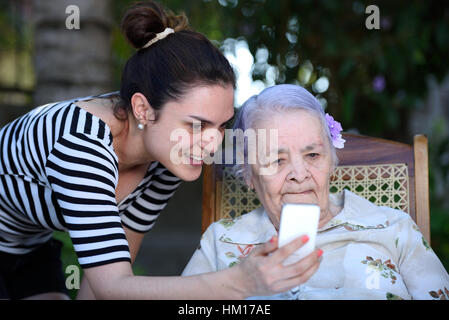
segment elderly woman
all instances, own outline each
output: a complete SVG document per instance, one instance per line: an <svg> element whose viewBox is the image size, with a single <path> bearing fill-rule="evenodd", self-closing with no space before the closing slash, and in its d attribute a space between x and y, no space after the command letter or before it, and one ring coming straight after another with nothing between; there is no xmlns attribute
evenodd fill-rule
<svg viewBox="0 0 449 320"><path fill-rule="evenodd" d="M248 186L254 189L263 206L232 221L226 220L213 223L202 237L200 245L184 270L183 275L189 275L220 270L233 266L249 255L250 251L278 234L282 206L287 203L312 203L321 207L316 246L322 250L322 261L317 271L301 285L291 290L273 296L256 298L285 299L439 299L449 298L449 276L438 258L425 241L414 222L407 213L386 207L379 207L347 190L340 194L329 195L330 176L337 163L335 147L343 147L344 141L338 131L339 124L323 112L321 105L311 94L301 87L293 85L279 85L267 89L247 101L242 108L234 129L276 129L278 133L278 143L275 162L258 161L254 164L248 164L247 157L241 171ZM260 174L262 169L275 164L272 174Z"/></svg>

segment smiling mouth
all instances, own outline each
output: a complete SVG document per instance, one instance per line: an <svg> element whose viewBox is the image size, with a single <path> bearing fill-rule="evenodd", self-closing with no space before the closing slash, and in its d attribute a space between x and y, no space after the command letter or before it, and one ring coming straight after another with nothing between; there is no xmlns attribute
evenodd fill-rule
<svg viewBox="0 0 449 320"><path fill-rule="evenodd" d="M190 155L192 156L188 156L189 162L190 165L197 166L202 166L202 165L204 161L205 160L201 157L194 156Z"/></svg>
<svg viewBox="0 0 449 320"><path fill-rule="evenodd" d="M203 161L204 159L202 157L190 156L191 159L197 161Z"/></svg>

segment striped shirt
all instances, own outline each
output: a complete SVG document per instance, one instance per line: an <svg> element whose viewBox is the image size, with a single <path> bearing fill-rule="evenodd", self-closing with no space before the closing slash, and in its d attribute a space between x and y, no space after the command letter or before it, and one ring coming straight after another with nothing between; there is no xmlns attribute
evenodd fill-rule
<svg viewBox="0 0 449 320"><path fill-rule="evenodd" d="M119 261L130 261L130 255L123 225L132 230L143 233L151 229L155 221L181 182L159 162L152 162L145 176L134 191L117 205L115 197L115 190L118 180L118 159L113 149L113 139L109 127L100 119L76 105L77 101L92 99L94 97L87 97L40 106L3 127L0 132L0 251L18 255L29 253L50 239L54 230L68 231L77 254L80 265L84 268L97 266Z"/></svg>

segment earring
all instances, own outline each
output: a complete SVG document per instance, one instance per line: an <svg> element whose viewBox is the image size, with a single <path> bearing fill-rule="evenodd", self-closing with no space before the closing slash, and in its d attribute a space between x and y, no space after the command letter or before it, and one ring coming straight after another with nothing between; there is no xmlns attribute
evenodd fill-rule
<svg viewBox="0 0 449 320"><path fill-rule="evenodd" d="M144 130L145 125L141 123L139 123L137 127L139 130Z"/></svg>

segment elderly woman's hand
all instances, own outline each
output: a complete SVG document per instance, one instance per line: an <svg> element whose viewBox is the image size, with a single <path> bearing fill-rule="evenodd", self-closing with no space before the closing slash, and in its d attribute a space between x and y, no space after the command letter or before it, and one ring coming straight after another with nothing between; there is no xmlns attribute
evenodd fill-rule
<svg viewBox="0 0 449 320"><path fill-rule="evenodd" d="M270 295L283 292L301 284L307 281L316 271L320 265L322 250L320 249L316 250L298 262L285 266L283 264L284 260L294 252L305 244L309 240L305 237L300 237L283 246L278 249L278 241L277 237L273 237L270 241L253 250L249 256L238 265L243 274L244 287L249 290L247 296L253 296Z"/></svg>

